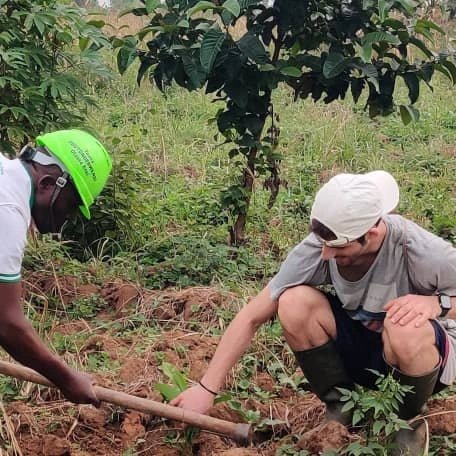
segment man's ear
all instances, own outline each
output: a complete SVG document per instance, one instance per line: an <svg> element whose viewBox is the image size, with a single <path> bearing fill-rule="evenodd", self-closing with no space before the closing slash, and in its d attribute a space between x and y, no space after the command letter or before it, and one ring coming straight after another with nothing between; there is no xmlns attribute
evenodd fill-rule
<svg viewBox="0 0 456 456"><path fill-rule="evenodd" d="M40 192L46 193L54 189L56 182L56 178L50 175L44 175L38 179L37 186L37 191Z"/></svg>
<svg viewBox="0 0 456 456"><path fill-rule="evenodd" d="M377 225L368 230L368 231L365 236L369 239L373 239L379 236L380 234L380 230L378 225Z"/></svg>

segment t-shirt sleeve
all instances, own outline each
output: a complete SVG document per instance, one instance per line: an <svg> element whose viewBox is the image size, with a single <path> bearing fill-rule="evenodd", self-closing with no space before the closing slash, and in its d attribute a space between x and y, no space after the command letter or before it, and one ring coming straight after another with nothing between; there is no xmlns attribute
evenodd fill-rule
<svg viewBox="0 0 456 456"><path fill-rule="evenodd" d="M410 232L407 243L407 251L409 258L409 274L414 286L418 293L427 293L431 294L437 292L444 293L451 296L456 296L456 250L452 244L409 221Z"/></svg>
<svg viewBox="0 0 456 456"><path fill-rule="evenodd" d="M286 289L303 284L313 286L323 285L329 283L328 262L321 259L321 252L322 244L314 234L309 234L302 242L292 249L283 263L279 271L268 284L269 291L272 299L276 301Z"/></svg>
<svg viewBox="0 0 456 456"><path fill-rule="evenodd" d="M27 224L23 216L18 209L13 205L0 205L0 283L12 283L21 281L21 268L23 255L27 240Z"/></svg>

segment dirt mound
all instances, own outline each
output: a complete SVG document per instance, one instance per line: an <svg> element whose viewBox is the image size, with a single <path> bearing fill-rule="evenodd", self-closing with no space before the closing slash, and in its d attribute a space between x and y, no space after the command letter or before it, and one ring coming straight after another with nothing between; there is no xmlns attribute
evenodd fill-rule
<svg viewBox="0 0 456 456"><path fill-rule="evenodd" d="M216 317L215 312L218 308L226 308L237 299L232 293L222 293L213 287L192 287L181 290L169 289L163 291L149 290L144 289L134 283L115 280L102 289L101 294L111 308L115 309L118 314L130 313L132 305L136 307L136 311L144 315L148 318L153 318L160 321L176 320L204 322L213 322Z"/></svg>
<svg viewBox="0 0 456 456"><path fill-rule="evenodd" d="M56 297L62 303L64 307L74 300L80 298L88 298L95 295L99 295L100 289L97 285L83 283L79 277L68 275L62 276L58 276L49 272L40 272L25 273L23 282L24 284L24 294L27 299L31 298L31 294L35 294L47 301L49 297Z"/></svg>
<svg viewBox="0 0 456 456"><path fill-rule="evenodd" d="M437 399L429 403L429 412L426 414L431 434L448 435L456 433L456 397L450 397L445 399Z"/></svg>
<svg viewBox="0 0 456 456"><path fill-rule="evenodd" d="M325 451L330 450L336 450L348 444L353 439L346 427L339 423L334 421L328 421L306 432L299 441L298 445L301 449L305 449L312 454L320 454Z"/></svg>

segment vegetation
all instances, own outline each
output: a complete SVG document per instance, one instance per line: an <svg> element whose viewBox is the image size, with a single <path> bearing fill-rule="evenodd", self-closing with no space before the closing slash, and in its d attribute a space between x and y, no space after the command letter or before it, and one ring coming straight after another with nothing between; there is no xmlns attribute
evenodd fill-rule
<svg viewBox="0 0 456 456"><path fill-rule="evenodd" d="M365 103L371 117L391 114L398 106L405 125L419 118L419 112L414 106L419 96L421 82L430 85L435 69L441 72L454 83L456 79L456 66L450 61L448 52L433 53L428 43L433 41L432 32L445 33L437 24L418 15L419 4L409 0L385 1L302 1L276 0L270 7L257 0L195 1L169 0L165 2L143 0L144 7L131 10L137 16L150 16L150 23L137 33L137 38L129 36L119 42L118 67L123 73L138 55L140 62L137 78L139 84L147 74L162 91L174 81L188 90L203 89L223 103L215 115L218 130L224 142L235 147L228 150L232 165L242 173L222 194L221 204L230 216L230 244L237 245L244 243L248 209L255 180L263 177L263 186L270 191L269 208L274 204L283 181L280 176L279 167L282 157L277 148L280 132L277 106L273 102L272 94L282 82L293 90L295 100L311 97L315 102L322 99L326 104L344 98L349 90L356 103L365 90L368 94ZM397 102L396 82L402 78L408 89L409 103ZM413 58L414 50L419 50L420 56Z"/></svg>
<svg viewBox="0 0 456 456"><path fill-rule="evenodd" d="M95 76L107 76L107 69L100 65L98 50L110 44L99 29L100 23L96 21L86 21L79 8L66 5L56 1L40 0L36 1L26 0L16 1L0 0L0 148L14 154L16 152L14 146L23 145L45 130L77 124L82 121L89 105L94 101L87 93L85 79ZM77 42L78 48L74 47Z"/></svg>

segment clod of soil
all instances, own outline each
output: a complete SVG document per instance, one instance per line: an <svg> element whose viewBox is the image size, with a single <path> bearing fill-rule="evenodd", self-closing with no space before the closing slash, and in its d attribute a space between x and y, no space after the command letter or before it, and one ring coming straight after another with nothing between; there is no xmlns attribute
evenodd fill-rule
<svg viewBox="0 0 456 456"><path fill-rule="evenodd" d="M44 435L43 438L43 448L42 450L43 456L71 456L71 450L70 443L65 439L52 435Z"/></svg>
<svg viewBox="0 0 456 456"><path fill-rule="evenodd" d="M98 428L104 426L107 419L108 414L107 410L101 409L96 409L90 406L81 406L78 419L84 424L90 427Z"/></svg>
<svg viewBox="0 0 456 456"><path fill-rule="evenodd" d="M445 400L435 400L430 403L429 408L429 412L425 415L431 415L427 418L431 434L448 435L456 433L456 398L449 398Z"/></svg>
<svg viewBox="0 0 456 456"><path fill-rule="evenodd" d="M133 443L139 438L143 438L146 432L144 426L142 423L142 414L138 412L134 411L130 411L125 414L123 422L121 426L122 435L122 439L125 446L128 446Z"/></svg>
<svg viewBox="0 0 456 456"><path fill-rule="evenodd" d="M331 449L336 450L344 446L350 442L350 434L345 426L335 421L329 421L323 423L315 428L308 431L304 434L298 443L298 446L302 449L306 449L312 454L318 454Z"/></svg>

